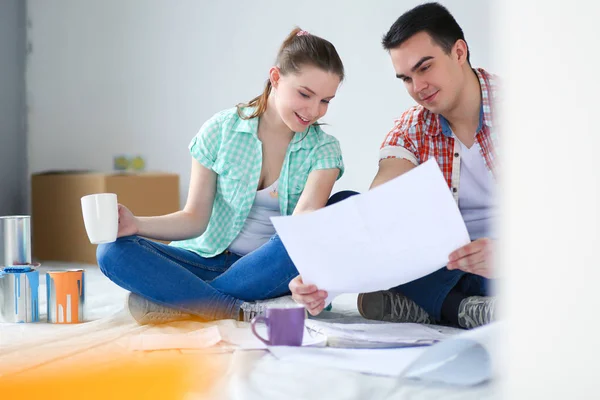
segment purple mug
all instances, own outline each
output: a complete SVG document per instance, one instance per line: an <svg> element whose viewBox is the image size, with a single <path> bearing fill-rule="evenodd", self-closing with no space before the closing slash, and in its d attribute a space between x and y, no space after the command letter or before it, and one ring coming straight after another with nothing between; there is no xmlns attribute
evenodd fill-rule
<svg viewBox="0 0 600 400"><path fill-rule="evenodd" d="M259 316L254 318L251 322L252 331L255 336L264 343L270 346L301 346L302 344L304 329L304 324L306 312L304 307L293 307L291 308L268 308L266 311L266 316ZM261 337L256 331L255 324L258 322L264 322L267 327L268 339Z"/></svg>

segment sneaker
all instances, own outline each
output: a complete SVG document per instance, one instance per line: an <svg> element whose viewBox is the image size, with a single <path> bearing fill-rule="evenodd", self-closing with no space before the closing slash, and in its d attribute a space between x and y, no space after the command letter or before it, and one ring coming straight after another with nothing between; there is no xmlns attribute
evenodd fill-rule
<svg viewBox="0 0 600 400"><path fill-rule="evenodd" d="M484 325L496 320L495 310L496 298L494 297L470 296L460 302L458 316L459 326L466 329L470 329Z"/></svg>
<svg viewBox="0 0 600 400"><path fill-rule="evenodd" d="M134 293L129 293L127 296L125 305L130 314L140 325L155 324L161 324L169 322L182 320L191 319L192 315L183 312L178 310L157 304Z"/></svg>
<svg viewBox="0 0 600 400"><path fill-rule="evenodd" d="M267 308L287 308L298 307L300 306L290 295L276 298L263 300L258 300L254 302L244 302L240 307L239 321L250 322L254 318L258 316L264 316Z"/></svg>
<svg viewBox="0 0 600 400"><path fill-rule="evenodd" d="M389 291L378 291L370 293L362 293L358 295L357 305L360 315L367 319L394 322L405 322L430 324L434 322L433 318L423 309L410 299L402 294Z"/></svg>

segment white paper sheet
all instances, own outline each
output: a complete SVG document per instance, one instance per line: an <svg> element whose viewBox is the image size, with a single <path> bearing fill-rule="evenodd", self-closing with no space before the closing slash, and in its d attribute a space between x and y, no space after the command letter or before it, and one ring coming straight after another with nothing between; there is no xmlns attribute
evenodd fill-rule
<svg viewBox="0 0 600 400"><path fill-rule="evenodd" d="M500 338L502 331L498 322L493 324L462 333L447 339L432 346L395 349L353 349L285 347L269 348L270 352L277 358L284 361L299 362L372 374L395 376L427 382L464 386L476 385L492 379L501 369L498 363L497 342Z"/></svg>
<svg viewBox="0 0 600 400"><path fill-rule="evenodd" d="M429 348L405 370L403 377L430 382L434 382L458 385L474 385L482 383L498 375L501 370L499 353L498 349L501 336L504 328L499 321L494 323L468 331L448 340L439 343Z"/></svg>
<svg viewBox="0 0 600 400"><path fill-rule="evenodd" d="M291 258L302 276L305 283L315 283L319 288L329 292L328 304L337 294L377 291L400 285L427 275L445 266L451 252L471 241L459 210L435 161L430 160L412 170L372 190L308 214L271 218L274 225Z"/></svg>
<svg viewBox="0 0 600 400"><path fill-rule="evenodd" d="M306 321L307 330L323 334L327 337L327 344L331 347L356 348L394 348L431 345L447 338L448 336L436 330L421 324L407 323L385 323L371 324L355 323L351 324L339 323L334 323L312 319Z"/></svg>

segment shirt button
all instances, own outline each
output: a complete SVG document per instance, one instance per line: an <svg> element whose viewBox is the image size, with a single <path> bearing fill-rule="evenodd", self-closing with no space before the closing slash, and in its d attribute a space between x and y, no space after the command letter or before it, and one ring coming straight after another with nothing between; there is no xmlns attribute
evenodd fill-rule
<svg viewBox="0 0 600 400"><path fill-rule="evenodd" d="M455 187L451 189L453 190L452 191L455 193L457 192L457 188Z"/></svg>
<svg viewBox="0 0 600 400"><path fill-rule="evenodd" d="M459 157L459 153L457 151L455 154L454 152L454 157L458 158Z"/></svg>

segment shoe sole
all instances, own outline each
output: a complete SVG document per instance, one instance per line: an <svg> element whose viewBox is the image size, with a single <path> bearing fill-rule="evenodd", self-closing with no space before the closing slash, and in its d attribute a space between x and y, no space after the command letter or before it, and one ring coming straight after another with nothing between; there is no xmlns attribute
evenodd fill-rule
<svg viewBox="0 0 600 400"><path fill-rule="evenodd" d="M367 295L368 296L372 296L370 297L376 296L380 293L376 292L373 292L371 293L361 293L358 295L357 302L357 306L359 313L363 318L371 320L382 320L383 316L376 316L368 315L363 304L364 304L369 301L373 301L375 299L368 299Z"/></svg>
<svg viewBox="0 0 600 400"><path fill-rule="evenodd" d="M366 318L364 314L364 312L362 306L364 295L364 293L360 293L358 296L357 301L357 307L360 315L364 318Z"/></svg>

